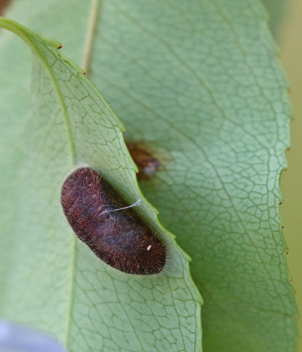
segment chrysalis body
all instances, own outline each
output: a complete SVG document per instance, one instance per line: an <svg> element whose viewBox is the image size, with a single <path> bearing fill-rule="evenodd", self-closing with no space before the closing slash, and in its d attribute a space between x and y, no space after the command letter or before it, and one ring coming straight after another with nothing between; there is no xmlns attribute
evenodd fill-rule
<svg viewBox="0 0 302 352"><path fill-rule="evenodd" d="M92 169L88 167L84 167L76 170L67 178L62 187L61 200L62 206L66 217L69 223L80 240L87 244L94 253L107 264L121 271L132 274L148 275L160 273L164 266L166 259L166 249L161 241L149 228L132 208L116 210L122 208L127 207L127 204L113 188Z"/></svg>

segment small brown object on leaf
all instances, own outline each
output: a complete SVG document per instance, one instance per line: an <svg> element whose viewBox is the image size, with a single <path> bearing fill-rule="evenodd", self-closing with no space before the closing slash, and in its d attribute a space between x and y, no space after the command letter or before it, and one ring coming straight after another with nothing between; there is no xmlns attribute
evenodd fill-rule
<svg viewBox="0 0 302 352"><path fill-rule="evenodd" d="M138 180L145 180L150 178L155 175L156 172L160 166L159 160L155 158L152 154L135 143L128 143L127 146L129 150L131 156L138 168L139 172L137 175Z"/></svg>
<svg viewBox="0 0 302 352"><path fill-rule="evenodd" d="M123 272L132 274L149 275L156 274L162 271L166 261L166 249L162 242L142 220L136 212L132 208L120 209L128 206L118 193L102 178L92 169L88 167L84 167L76 170L65 181L62 188L61 199L62 206L66 217L69 223L80 240L87 244L92 251L102 260L109 265Z"/></svg>
<svg viewBox="0 0 302 352"><path fill-rule="evenodd" d="M10 3L13 1L9 0L0 0L0 15L3 16L4 12L5 14L6 9Z"/></svg>

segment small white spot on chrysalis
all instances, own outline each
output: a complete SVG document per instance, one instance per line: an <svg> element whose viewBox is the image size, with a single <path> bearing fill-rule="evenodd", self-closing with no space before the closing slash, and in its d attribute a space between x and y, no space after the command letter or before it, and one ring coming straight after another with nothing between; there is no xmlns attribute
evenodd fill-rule
<svg viewBox="0 0 302 352"><path fill-rule="evenodd" d="M150 244L147 248L147 252L148 251L150 250L152 246Z"/></svg>

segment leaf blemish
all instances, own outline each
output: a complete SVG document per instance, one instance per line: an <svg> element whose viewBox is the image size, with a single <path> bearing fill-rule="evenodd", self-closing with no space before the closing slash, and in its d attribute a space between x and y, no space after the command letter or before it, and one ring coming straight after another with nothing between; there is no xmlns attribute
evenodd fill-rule
<svg viewBox="0 0 302 352"><path fill-rule="evenodd" d="M137 166L139 171L137 175L138 180L147 180L154 176L161 165L158 159L151 154L146 148L141 146L140 143L128 143L127 146L129 150L131 156L133 160Z"/></svg>
<svg viewBox="0 0 302 352"><path fill-rule="evenodd" d="M0 15L2 16L4 13L9 4L10 4L11 0L4 0L0 1Z"/></svg>

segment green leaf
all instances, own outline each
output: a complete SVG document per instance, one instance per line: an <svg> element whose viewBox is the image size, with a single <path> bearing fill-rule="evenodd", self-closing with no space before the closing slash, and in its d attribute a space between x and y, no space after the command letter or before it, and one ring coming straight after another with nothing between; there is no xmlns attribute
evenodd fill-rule
<svg viewBox="0 0 302 352"><path fill-rule="evenodd" d="M293 351L296 332L295 321L296 308L288 278L278 205L280 197L279 182L280 171L285 165L284 150L289 141L289 112L286 83L275 58L275 47L268 35L265 13L256 0L233 1L229 0L206 1L106 0L99 7L90 60L90 76L117 112L127 128L126 137L128 141L141 141L161 160L162 168L155 178L141 185L149 200L160 209L160 220L177 235L177 240L193 258L191 265L195 281L206 299L202 315L206 352L237 351ZM14 17L49 36L61 38L72 60L78 62L81 56L72 51L76 48L82 53L82 39L86 29L88 16L87 3L76 0L66 2L30 0L33 11L27 16L25 5L17 1L13 11Z"/></svg>
<svg viewBox="0 0 302 352"><path fill-rule="evenodd" d="M14 139L14 144L20 144L23 155L10 165L18 175L15 196L11 201L11 208L17 205L15 224L1 234L3 248L7 249L5 260L9 261L8 269L1 272L6 288L0 307L3 317L26 323L52 333L72 351L152 351L156 350L191 351L201 351L200 307L201 299L189 275L188 268L188 258L176 245L171 235L164 230L157 221L157 212L143 197L138 188L135 175L136 168L124 143L122 132L123 126L96 88L84 75L83 71L59 51L60 43L46 39L13 21L1 18L0 26L15 33L26 42L34 53L31 105L31 113L25 126L24 139ZM142 199L142 204L137 211L147 223L167 244L168 260L163 273L152 276L138 276L121 273L97 259L87 246L78 242L65 219L60 204L60 189L65 178L72 169L81 164L89 164L110 182L129 203ZM14 127L23 116L15 116ZM2 49L6 44L5 36L2 40ZM15 134L19 136L24 134L18 130ZM4 135L8 132L1 130ZM7 201L10 206L9 195Z"/></svg>
<svg viewBox="0 0 302 352"><path fill-rule="evenodd" d="M268 12L269 15L268 24L273 36L277 42L278 42L280 35L280 30L281 30L284 18L287 11L287 6L289 2L285 0L262 0L263 3Z"/></svg>
<svg viewBox="0 0 302 352"><path fill-rule="evenodd" d="M302 3L298 0L288 2L287 16L281 29L280 36L280 44L281 60L290 83L290 97L294 113L294 118L291 124L291 146L286 155L288 162L288 168L286 172L282 174L280 187L284 196L284 200L280 209L284 227L284 235L289 247L288 263L291 274L292 274L293 284L296 290L296 299L298 308L301 315L302 309L302 277L301 273L302 263L302 238L301 234L302 224L302 200L301 196L302 192L302 165L301 161L302 145L301 133L302 127L302 102L301 98L302 86L302 38L300 34L302 30L302 23L301 19L302 7ZM300 317L298 320L298 328L299 332L297 348L295 352L302 352L302 321Z"/></svg>
<svg viewBox="0 0 302 352"><path fill-rule="evenodd" d="M91 77L127 127L126 139L131 142L144 141L164 165L155 178L147 182L142 181L141 187L148 200L158 208L160 221L177 236L177 241L192 258L190 266L193 277L205 301L203 316L204 349L208 352L260 352L293 351L295 346L296 326L296 306L285 257L286 246L281 231L281 221L279 215L279 202L281 198L279 183L280 172L286 165L284 152L289 143L290 110L287 94L287 85L276 57L276 49L267 29L266 20L267 16L259 2L251 0L239 1L226 0L206 1L134 1L113 0L103 2L91 63ZM166 156L161 158L161 150L172 157L167 163Z"/></svg>

